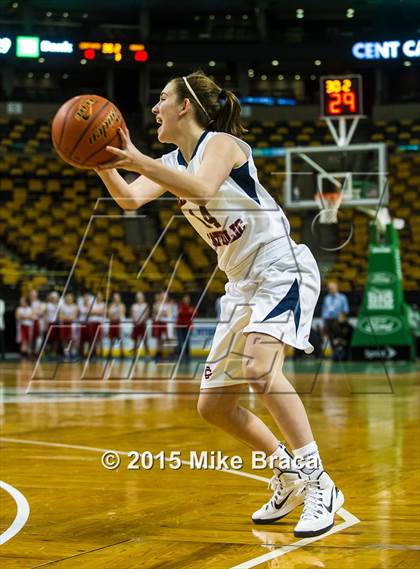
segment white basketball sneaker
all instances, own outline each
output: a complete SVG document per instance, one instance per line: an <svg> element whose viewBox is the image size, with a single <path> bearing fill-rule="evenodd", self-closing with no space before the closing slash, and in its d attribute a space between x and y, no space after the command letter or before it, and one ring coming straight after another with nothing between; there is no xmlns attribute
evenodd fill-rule
<svg viewBox="0 0 420 569"><path fill-rule="evenodd" d="M304 498L304 507L299 521L295 527L294 534L297 537L311 537L320 535L326 532L332 528L334 524L334 515L342 506L344 502L344 497L341 491L337 488L332 480L326 472L321 470L317 470L307 477L306 482Z"/></svg>
<svg viewBox="0 0 420 569"><path fill-rule="evenodd" d="M298 470L291 470L289 471L281 471L273 476L268 486L274 491L272 498L258 510L252 514L252 521L257 524L270 524L282 518L303 503L305 486L307 483L307 477Z"/></svg>

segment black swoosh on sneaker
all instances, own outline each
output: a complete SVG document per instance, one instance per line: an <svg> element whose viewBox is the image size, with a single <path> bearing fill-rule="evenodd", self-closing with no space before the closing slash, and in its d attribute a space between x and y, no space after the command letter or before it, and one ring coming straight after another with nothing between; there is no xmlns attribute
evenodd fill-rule
<svg viewBox="0 0 420 569"><path fill-rule="evenodd" d="M334 498L334 493L335 487L333 487L331 493L331 498L329 506L325 505L325 507L329 513L332 513L333 502Z"/></svg>
<svg viewBox="0 0 420 569"><path fill-rule="evenodd" d="M293 493L293 489L281 502L278 506L275 502L274 505L277 510L281 509L281 508L288 499Z"/></svg>

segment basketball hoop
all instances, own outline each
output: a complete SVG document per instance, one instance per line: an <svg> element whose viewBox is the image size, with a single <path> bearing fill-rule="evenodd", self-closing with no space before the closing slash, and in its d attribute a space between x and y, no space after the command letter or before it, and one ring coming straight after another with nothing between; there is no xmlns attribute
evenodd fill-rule
<svg viewBox="0 0 420 569"><path fill-rule="evenodd" d="M343 193L339 191L337 192L331 192L325 193L321 192L317 192L315 199L316 202L320 211L318 215L319 223L324 224L332 224L337 223L338 219L337 218L339 208L343 198Z"/></svg>

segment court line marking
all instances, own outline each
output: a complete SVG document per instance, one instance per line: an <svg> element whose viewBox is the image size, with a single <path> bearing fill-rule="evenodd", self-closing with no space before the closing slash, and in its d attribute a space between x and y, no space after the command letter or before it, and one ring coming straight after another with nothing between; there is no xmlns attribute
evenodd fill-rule
<svg viewBox="0 0 420 569"><path fill-rule="evenodd" d="M271 560L282 556L290 552L306 546L312 543L325 538L333 534L344 530L360 522L358 518L343 508L341 508L336 512L344 521L344 522L334 526L332 529L322 535L309 538L304 538L270 552L249 560L238 565L233 566L229 569L249 569Z"/></svg>
<svg viewBox="0 0 420 569"><path fill-rule="evenodd" d="M3 404L17 404L24 405L36 403L75 403L88 402L90 403L112 401L123 401L128 399L135 400L139 400L154 397L161 397L160 393L133 394L132 396L117 393L109 395L105 392L102 396L101 394L90 396L78 396L68 397L64 395L63 396L53 397L48 396L42 397L30 394L28 395L4 395L8 398L0 402Z"/></svg>
<svg viewBox="0 0 420 569"><path fill-rule="evenodd" d="M290 552L327 537L333 534L348 528L360 522L358 518L343 508L336 513L344 520L341 524L335 526L330 530L324 534L310 538L304 538L293 543L247 561L238 565L232 566L231 569L248 569L270 560L284 555ZM128 456L129 452L106 448L93 447L82 445L75 445L64 443L60 443L3 437L0 437L0 441L4 442L64 448L94 452L104 452L112 450L122 455ZM236 475L261 481L266 483L270 479L247 472L238 471L229 469L218 469L216 468L212 470L217 470ZM182 460L182 464L190 465L190 461Z"/></svg>
<svg viewBox="0 0 420 569"><path fill-rule="evenodd" d="M18 490L9 484L1 480L0 481L0 487L9 494L15 501L17 509L16 515L14 520L7 530L4 531L0 536L0 545L4 544L18 533L25 525L29 516L30 510L29 503L23 494Z"/></svg>

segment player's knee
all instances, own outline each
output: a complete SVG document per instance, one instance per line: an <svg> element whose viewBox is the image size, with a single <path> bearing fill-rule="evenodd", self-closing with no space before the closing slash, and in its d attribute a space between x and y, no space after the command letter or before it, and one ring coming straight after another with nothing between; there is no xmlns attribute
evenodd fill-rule
<svg viewBox="0 0 420 569"><path fill-rule="evenodd" d="M199 397L197 404L197 411L201 418L209 422L214 422L210 419L215 415L215 405L212 403L211 398L205 397Z"/></svg>
<svg viewBox="0 0 420 569"><path fill-rule="evenodd" d="M220 401L218 397L208 397L200 397L197 404L197 410L200 416L205 420L210 423L217 425L223 423L229 414L231 410L220 404Z"/></svg>

